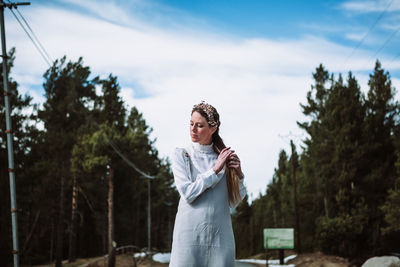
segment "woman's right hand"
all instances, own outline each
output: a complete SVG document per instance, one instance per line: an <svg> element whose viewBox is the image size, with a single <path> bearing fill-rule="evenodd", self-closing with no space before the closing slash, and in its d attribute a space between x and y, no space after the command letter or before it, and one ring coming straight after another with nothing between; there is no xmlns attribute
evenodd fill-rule
<svg viewBox="0 0 400 267"><path fill-rule="evenodd" d="M214 172L217 174L223 169L227 160L234 152L233 150L230 150L230 147L225 147L227 148L222 149L213 168Z"/></svg>

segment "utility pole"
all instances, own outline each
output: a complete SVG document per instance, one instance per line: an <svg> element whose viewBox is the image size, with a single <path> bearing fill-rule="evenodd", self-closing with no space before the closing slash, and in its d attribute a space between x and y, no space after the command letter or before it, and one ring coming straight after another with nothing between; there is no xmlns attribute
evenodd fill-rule
<svg viewBox="0 0 400 267"><path fill-rule="evenodd" d="M148 252L152 251L151 250L151 186L150 179L147 179L148 183Z"/></svg>
<svg viewBox="0 0 400 267"><path fill-rule="evenodd" d="M299 222L298 208L297 199L296 178L296 174L295 157L296 155L295 146L292 140L290 140L291 150L291 156L292 174L293 194L293 202L295 214L295 235L296 249L299 254L301 251L300 231Z"/></svg>
<svg viewBox="0 0 400 267"><path fill-rule="evenodd" d="M114 226L114 172L114 166L110 164L109 167L110 167L109 172L109 178L108 199L108 263L107 267L114 267L116 262L116 244L114 240L115 235Z"/></svg>
<svg viewBox="0 0 400 267"><path fill-rule="evenodd" d="M7 4L0 0L0 14L1 32L2 54L3 62L2 67L3 69L2 73L3 77L4 97L5 101L6 117L6 129L7 139L8 161L8 167L10 188L11 208L12 229L13 245L13 251L12 249L14 263L14 267L19 267L19 256L18 233L17 212L16 195L15 184L14 161L13 138L11 119L11 113L9 97L8 81L7 60L7 56L5 34L4 11L4 7L13 8L17 8L18 5L30 5L30 2L12 3Z"/></svg>
<svg viewBox="0 0 400 267"><path fill-rule="evenodd" d="M151 250L151 179L154 179L154 177L147 175L142 175L141 178L143 178L147 179L148 197L148 211L147 226L148 234L147 232L148 238L148 252L152 251Z"/></svg>

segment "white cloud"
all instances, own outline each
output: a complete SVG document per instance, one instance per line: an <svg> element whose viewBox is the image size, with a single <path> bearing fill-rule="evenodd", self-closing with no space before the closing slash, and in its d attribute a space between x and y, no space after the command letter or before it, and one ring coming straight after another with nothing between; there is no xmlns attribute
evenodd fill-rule
<svg viewBox="0 0 400 267"><path fill-rule="evenodd" d="M362 13L378 12L386 10L390 12L391 11L396 11L400 10L400 3L399 1L389 0L371 0L367 1L351 0L352 1L348 1L341 4L341 8L345 10Z"/></svg>
<svg viewBox="0 0 400 267"><path fill-rule="evenodd" d="M359 41L363 39L365 35L365 33L346 33L345 36L348 39L354 41Z"/></svg>
<svg viewBox="0 0 400 267"><path fill-rule="evenodd" d="M284 148L288 151L290 146L278 136L300 132L295 122L304 120L298 102L303 102L312 82L311 74L321 61L329 71L339 72L371 70L373 66L366 66L366 57L362 50L346 64L346 57L352 49L312 36L306 36L299 40L244 39L214 32L208 33L202 29L168 28L146 24L146 21L130 18L122 8L112 4L107 7L112 17L121 16L126 24L116 24L108 19L102 9L93 9L91 1L80 2L98 16L93 17L70 10L42 6L32 7L29 13L29 20L51 55L57 58L67 55L69 59L75 60L83 55L85 64L91 67L94 74L106 75L111 72L123 81L121 95L129 106L136 105L154 131L152 136L158 139L156 145L162 156L168 156L175 146L181 146L189 142L188 123L192 105L204 99L217 107L222 119L221 134L227 144L236 149L242 159L248 189L256 197L260 191L264 192L277 164L279 149ZM20 83L35 85L41 84L41 77L47 67L14 21L8 18L8 45L17 47L14 73ZM37 102L44 99L31 91Z"/></svg>

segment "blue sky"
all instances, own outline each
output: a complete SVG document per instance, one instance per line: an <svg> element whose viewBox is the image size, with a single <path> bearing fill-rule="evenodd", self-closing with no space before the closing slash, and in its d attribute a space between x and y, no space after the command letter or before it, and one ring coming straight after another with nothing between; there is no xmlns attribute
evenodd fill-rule
<svg viewBox="0 0 400 267"><path fill-rule="evenodd" d="M355 47L375 23L380 16L379 21L372 30L359 48L371 49L372 57L384 43L391 34L397 30L400 19L399 13L400 5L398 0L353 1L313 0L308 1L292 0L271 1L253 0L244 1L236 0L196 0L192 1L182 0L148 0L141 1L98 1L98 8L101 8L103 3L112 3L128 10L136 16L154 25L169 27L188 23L195 27L202 27L212 30L216 33L221 32L225 35L229 34L243 38L257 38L292 39L301 38L307 35L320 36L339 43ZM33 1L32 5L42 4L76 11L96 16L96 13L77 5L76 1L50 0ZM377 55L393 55L400 42L398 36L390 41L387 46ZM124 24L116 17L109 21Z"/></svg>
<svg viewBox="0 0 400 267"><path fill-rule="evenodd" d="M235 34L248 37L261 37L265 36L277 38L295 38L304 34L304 26L310 23L320 22L323 24L335 22L335 15L339 10L335 8L337 1L236 1L171 1L162 1L170 6L187 12L208 21L213 24L218 28L227 30Z"/></svg>
<svg viewBox="0 0 400 267"><path fill-rule="evenodd" d="M357 50L366 49L371 52L371 61L373 66L374 59L383 56L388 56L391 60L400 55L397 48L400 44L400 35L395 34L400 23L399 1L394 0L386 1L340 1L322 0L301 1L297 0L267 1L256 0L244 1L214 1L210 0L198 1L171 0L159 2L203 20L217 29L239 36L249 38L295 39L310 35L317 36L354 48L354 54ZM356 4L360 4L360 8L356 9ZM366 37L361 44L361 37ZM396 35L388 41L392 34ZM372 6L367 5L372 2ZM351 57L352 53L347 56Z"/></svg>
<svg viewBox="0 0 400 267"><path fill-rule="evenodd" d="M137 106L153 129L153 138L157 138L156 146L162 156L167 157L175 147L190 144L188 130L190 110L193 104L206 100L219 110L222 120L221 133L226 143L236 149L242 160L249 192L252 199L265 190L276 166L280 149L289 150L288 139L281 136L293 135L299 145L304 133L297 127L296 122L305 120L299 107L312 83L312 72L322 62L331 73L346 73L350 70L354 73L365 93L368 89L367 82L377 56L381 60L384 68L390 72L393 84L396 88L400 87L400 18L400 0L328 1L318 1L194 0L135 0L129 1L81 0L33 0L31 6L19 8L53 59L66 55L69 60L77 60L81 55L94 74L105 77L110 73L118 76L121 87L121 94L128 106ZM37 103L43 103L42 76L48 67L8 10L6 10L7 47L17 47L16 62L11 74L19 83L21 92L31 94Z"/></svg>

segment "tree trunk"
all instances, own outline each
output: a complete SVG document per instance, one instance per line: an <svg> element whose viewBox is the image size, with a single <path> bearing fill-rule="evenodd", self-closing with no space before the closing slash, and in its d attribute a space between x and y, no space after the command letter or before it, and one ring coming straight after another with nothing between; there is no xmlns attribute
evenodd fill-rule
<svg viewBox="0 0 400 267"><path fill-rule="evenodd" d="M54 227L55 223L54 216L55 218L54 212L52 212L51 229L50 247L50 256L49 260L52 264L53 260L54 254L54 234L55 228L54 230L55 226Z"/></svg>
<svg viewBox="0 0 400 267"><path fill-rule="evenodd" d="M171 207L169 204L168 209L168 246L167 246L169 250L170 252L172 248L172 226L171 211Z"/></svg>
<svg viewBox="0 0 400 267"><path fill-rule="evenodd" d="M110 167L109 174L108 206L108 267L115 267L115 261L116 261L115 257L114 236L114 228L113 207L113 201L114 187L113 185L114 171L111 165Z"/></svg>
<svg viewBox="0 0 400 267"><path fill-rule="evenodd" d="M138 185L138 190L135 192L138 192L137 196L136 207L136 211L135 228L135 245L139 247L143 245L140 243L141 239L139 237L140 222L141 210L142 209L141 204L141 190L140 192L139 187Z"/></svg>
<svg viewBox="0 0 400 267"><path fill-rule="evenodd" d="M74 175L73 178L72 202L71 223L71 225L69 237L69 262L74 262L76 259L76 249L77 243L76 245L77 229L77 219L78 199L78 191L76 175Z"/></svg>
<svg viewBox="0 0 400 267"><path fill-rule="evenodd" d="M56 260L56 267L60 267L62 266L63 248L63 236L64 228L63 230L64 214L64 207L63 202L64 204L65 186L65 176L63 173L61 176L61 184L59 208L59 216L57 224L56 239L56 256L55 254Z"/></svg>
<svg viewBox="0 0 400 267"><path fill-rule="evenodd" d="M32 238L40 217L41 210L38 210L35 216L35 218L33 224L29 233L26 239L22 248L22 253L20 254L26 253L24 252L28 251L30 241L31 243Z"/></svg>
<svg viewBox="0 0 400 267"><path fill-rule="evenodd" d="M324 197L324 204L325 216L329 218L328 202L326 194Z"/></svg>

